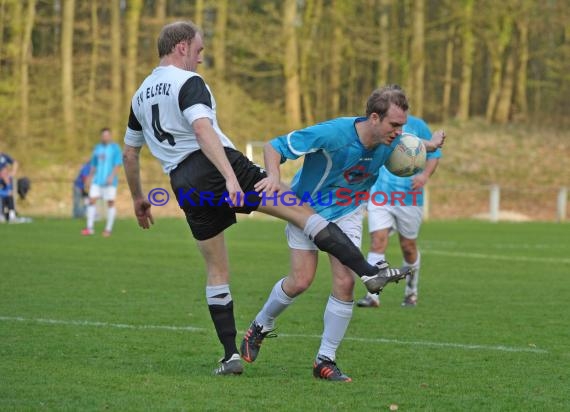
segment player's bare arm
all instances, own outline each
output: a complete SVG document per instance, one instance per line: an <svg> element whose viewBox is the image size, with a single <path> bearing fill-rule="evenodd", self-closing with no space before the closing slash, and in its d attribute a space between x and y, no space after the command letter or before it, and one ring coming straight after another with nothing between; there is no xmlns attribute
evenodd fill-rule
<svg viewBox="0 0 570 412"><path fill-rule="evenodd" d="M225 153L224 148L219 139L208 118L202 118L194 121L192 124L196 137L196 139L202 151L226 180L226 186L229 197L233 205L240 206L243 204L243 196L238 196L238 193L242 193L241 187Z"/></svg>
<svg viewBox="0 0 570 412"><path fill-rule="evenodd" d="M123 152L123 163L127 181L131 194L135 213L139 226L147 230L154 221L151 212L151 205L144 196L142 189L140 175L140 164L139 157L141 148L125 145Z"/></svg>
<svg viewBox="0 0 570 412"><path fill-rule="evenodd" d="M434 132L431 140L422 140L426 148L427 153L428 152L432 152L438 149L439 148L443 147L446 137L447 137L444 130L439 130L435 132Z"/></svg>
<svg viewBox="0 0 570 412"><path fill-rule="evenodd" d="M439 159L429 159L426 161L426 165L423 171L412 178L412 190L416 190L420 189L424 186L435 171L439 163Z"/></svg>
<svg viewBox="0 0 570 412"><path fill-rule="evenodd" d="M273 147L269 142L264 145L264 160L267 177L259 181L254 187L256 191L260 192L264 191L270 195L279 191L281 187L280 176L280 170L281 156Z"/></svg>

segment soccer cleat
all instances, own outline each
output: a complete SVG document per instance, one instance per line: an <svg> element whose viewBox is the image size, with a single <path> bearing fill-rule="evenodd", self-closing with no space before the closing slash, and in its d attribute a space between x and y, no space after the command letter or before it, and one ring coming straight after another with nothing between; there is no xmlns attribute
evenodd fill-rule
<svg viewBox="0 0 570 412"><path fill-rule="evenodd" d="M404 298L404 300L401 305L403 307L415 307L417 304L417 295L413 293Z"/></svg>
<svg viewBox="0 0 570 412"><path fill-rule="evenodd" d="M94 235L94 230L86 228L81 231L81 235L85 236L89 236Z"/></svg>
<svg viewBox="0 0 570 412"><path fill-rule="evenodd" d="M262 343L265 338L272 338L278 336L271 330L263 333L263 326L259 324L254 320L251 324L246 333L242 341L240 349L242 359L249 363L254 362L257 357Z"/></svg>
<svg viewBox="0 0 570 412"><path fill-rule="evenodd" d="M317 360L314 362L313 371L313 375L315 378L327 380L332 381L339 381L350 382L353 380L351 378L341 372L336 363L327 357L323 356L318 356Z"/></svg>
<svg viewBox="0 0 570 412"><path fill-rule="evenodd" d="M102 232L102 236L108 238L106 237L110 237L112 232L107 230L105 230Z"/></svg>
<svg viewBox="0 0 570 412"><path fill-rule="evenodd" d="M409 275L411 275L413 270L411 268L407 268L404 270L390 268L386 261L381 261L376 264L379 270L377 274L373 276L362 276L361 279L367 289L370 293L376 294L383 290L385 285L390 282L397 282Z"/></svg>
<svg viewBox="0 0 570 412"><path fill-rule="evenodd" d="M376 308L380 306L380 301L378 295L374 295L368 294L366 296L356 302L357 307L365 307Z"/></svg>
<svg viewBox="0 0 570 412"><path fill-rule="evenodd" d="M243 366L239 354L235 353L227 361L222 358L219 362L220 366L214 370L213 375L239 375L243 373Z"/></svg>

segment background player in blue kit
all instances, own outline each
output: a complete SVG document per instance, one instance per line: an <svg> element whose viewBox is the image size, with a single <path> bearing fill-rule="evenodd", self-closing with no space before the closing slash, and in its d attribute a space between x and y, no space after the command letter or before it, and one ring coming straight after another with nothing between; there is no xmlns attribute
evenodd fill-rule
<svg viewBox="0 0 570 412"><path fill-rule="evenodd" d="M363 203L356 201L357 194L368 191L376 180L380 167L386 162L394 147L393 142L401 132L407 117L408 104L406 96L398 86L387 86L373 92L367 102L366 117L351 117L335 119L281 136L264 145L265 164L268 176L256 185L255 189L270 192L278 191L280 178L279 165L288 159L294 159L305 156L303 165L292 180L292 190L302 199L308 192L312 199L328 199L324 202L316 201L312 206L322 216L336 223L359 249L361 244ZM317 246L298 228L288 223L286 233L291 255L291 268L288 276L278 281L273 288L267 301L250 326L242 342L241 349L243 359L251 363L256 359L262 342L274 330L276 317L292 304L295 298L309 287L315 276L318 257ZM344 336L352 316L354 280L353 272L334 257L329 255L333 277L333 284L324 315L324 331L313 369L314 377L334 381L351 381L349 377L341 372L335 363L336 351ZM339 189L352 195L352 202L340 201L336 194ZM443 135L428 145L428 150L435 150L443 141ZM333 201L329 203L328 198L332 195Z"/></svg>
<svg viewBox="0 0 570 412"><path fill-rule="evenodd" d="M112 141L112 135L109 128L103 128L100 133L101 142L94 148L91 159L91 168L87 182L90 182L89 195L89 203L87 207L87 227L81 231L82 235L94 235L94 224L96 212L96 200L102 197L107 203L107 217L105 229L102 234L106 237L111 235L112 230L116 214L116 210L114 202L116 197L118 182L118 174L122 165L122 151L119 145Z"/></svg>
<svg viewBox="0 0 570 412"><path fill-rule="evenodd" d="M399 177L389 172L385 167L381 168L379 176L371 192L377 191L387 193L398 191L408 193L413 191L420 193L415 196L415 201L409 193L404 200L404 205L375 205L371 202L368 203L368 218L371 243L368 261L385 260L385 253L388 246L388 238L391 230L398 232L400 244L403 256L403 268L413 268L412 274L406 276L406 284L402 306L409 307L416 306L418 297L418 287L420 271L420 255L417 245L417 241L423 216L423 188L436 169L441 155L441 149L427 153L427 160L425 170L411 177ZM432 133L425 121L420 118L408 115L408 119L403 128L404 132L413 134L427 142L432 141ZM380 303L380 298L378 294L368 294L357 302L358 307L378 307ZM434 135L442 133L438 131Z"/></svg>
<svg viewBox="0 0 570 412"><path fill-rule="evenodd" d="M0 222L8 221L9 222L17 222L18 220L15 209L14 194L14 181L18 168L18 162L6 153L0 153Z"/></svg>

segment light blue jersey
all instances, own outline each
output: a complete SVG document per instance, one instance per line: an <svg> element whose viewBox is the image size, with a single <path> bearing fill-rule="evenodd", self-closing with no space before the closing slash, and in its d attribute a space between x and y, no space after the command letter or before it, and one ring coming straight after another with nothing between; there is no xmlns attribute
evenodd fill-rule
<svg viewBox="0 0 570 412"><path fill-rule="evenodd" d="M405 197L403 201L403 205L408 206L423 206L423 188L413 191L412 188L412 182L413 176L409 177L400 177L391 173L382 165L378 179L372 188L370 193L381 192L389 195L395 193L406 193ZM407 115L407 122L403 127L403 132L412 134L424 140L431 140L432 134L426 122L415 116ZM427 153L427 160L432 159L438 159L442 156L439 147L436 151ZM402 205L399 201L395 205ZM412 195L411 192L417 192Z"/></svg>
<svg viewBox="0 0 570 412"><path fill-rule="evenodd" d="M397 141L396 139L390 146L380 145L371 150L367 150L360 141L354 124L366 120L366 118L346 117L331 120L275 138L271 142L272 147L280 154L282 163L287 159L295 159L305 155L303 166L296 174L292 182L292 189L301 200L311 199L307 203L313 207L316 212L328 220L333 220L346 215L355 210L365 200L356 201L355 197L366 193L377 179L380 168L386 161L393 150Z"/></svg>
<svg viewBox="0 0 570 412"><path fill-rule="evenodd" d="M98 143L93 152L91 160L91 165L94 169L93 184L101 186L107 186L107 180L115 168L122 165L122 152L120 146L116 143L110 143L108 144ZM116 187L118 184L118 177L115 175L112 185Z"/></svg>

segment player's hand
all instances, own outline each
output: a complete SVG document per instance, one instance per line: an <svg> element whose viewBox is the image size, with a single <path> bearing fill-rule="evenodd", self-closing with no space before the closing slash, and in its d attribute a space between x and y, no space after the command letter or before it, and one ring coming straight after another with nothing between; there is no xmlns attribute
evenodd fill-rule
<svg viewBox="0 0 570 412"><path fill-rule="evenodd" d="M106 184L107 182L107 186L109 186L113 185L114 176L113 178L113 176L109 176L107 179Z"/></svg>
<svg viewBox="0 0 570 412"><path fill-rule="evenodd" d="M241 187L237 179L233 179L229 180L226 180L226 187L231 204L228 205L231 207L239 207L243 206L245 193L243 192Z"/></svg>
<svg viewBox="0 0 570 412"><path fill-rule="evenodd" d="M431 143L435 145L436 148L440 148L444 145L446 137L445 131L443 130L439 130L435 132L434 132L432 136Z"/></svg>
<svg viewBox="0 0 570 412"><path fill-rule="evenodd" d="M268 195L271 196L275 193L279 192L281 188L281 184L280 179L271 175L268 175L267 177L261 180L255 184L254 189L259 193L264 192Z"/></svg>
<svg viewBox="0 0 570 412"><path fill-rule="evenodd" d="M148 229L154 222L151 212L151 205L146 198L142 198L134 200L134 207L135 213L139 226L144 229Z"/></svg>
<svg viewBox="0 0 570 412"><path fill-rule="evenodd" d="M412 179L412 190L418 190L422 188L427 183L428 179L428 177L423 173L422 173L415 175Z"/></svg>

